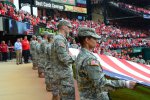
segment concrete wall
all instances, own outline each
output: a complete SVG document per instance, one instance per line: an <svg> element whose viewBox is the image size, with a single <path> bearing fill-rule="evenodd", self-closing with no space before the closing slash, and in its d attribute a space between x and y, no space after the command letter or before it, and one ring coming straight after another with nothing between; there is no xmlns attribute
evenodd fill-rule
<svg viewBox="0 0 150 100"><path fill-rule="evenodd" d="M99 5L95 5L94 7L93 5L92 14L92 20L96 21L101 20L99 21L103 21L103 19L102 10Z"/></svg>

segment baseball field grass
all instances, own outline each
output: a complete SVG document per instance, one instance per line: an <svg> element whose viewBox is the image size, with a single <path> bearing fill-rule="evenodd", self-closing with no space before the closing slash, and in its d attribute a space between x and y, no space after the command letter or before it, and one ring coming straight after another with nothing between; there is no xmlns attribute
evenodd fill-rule
<svg viewBox="0 0 150 100"><path fill-rule="evenodd" d="M128 89L119 89L115 91L111 92L110 91L110 96L112 100L150 100L150 87L142 86L143 85L138 85L135 87L136 88L132 90Z"/></svg>

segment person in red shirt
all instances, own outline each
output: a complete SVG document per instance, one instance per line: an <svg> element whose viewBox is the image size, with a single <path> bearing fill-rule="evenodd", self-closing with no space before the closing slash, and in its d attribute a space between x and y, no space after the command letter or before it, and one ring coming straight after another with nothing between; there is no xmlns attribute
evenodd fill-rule
<svg viewBox="0 0 150 100"><path fill-rule="evenodd" d="M5 45L5 41L2 41L1 43L0 50L2 53L2 60L6 62L7 62L8 54L7 56L8 51L8 47L6 43Z"/></svg>
<svg viewBox="0 0 150 100"><path fill-rule="evenodd" d="M6 11L6 9L4 7L0 9L0 13L1 15L5 15Z"/></svg>
<svg viewBox="0 0 150 100"><path fill-rule="evenodd" d="M22 40L22 46L23 52L22 53L24 54L22 54L24 58L24 63L29 63L28 60L29 60L30 52L30 44L27 38L27 35L26 37L25 35L24 40Z"/></svg>

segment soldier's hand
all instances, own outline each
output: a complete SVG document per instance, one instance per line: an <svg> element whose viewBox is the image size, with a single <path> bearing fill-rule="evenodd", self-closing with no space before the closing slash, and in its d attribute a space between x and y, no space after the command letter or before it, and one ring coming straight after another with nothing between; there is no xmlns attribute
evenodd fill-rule
<svg viewBox="0 0 150 100"><path fill-rule="evenodd" d="M126 87L130 89L133 89L135 87L136 83L135 81L126 81Z"/></svg>
<svg viewBox="0 0 150 100"><path fill-rule="evenodd" d="M75 60L77 57L76 56L72 56L72 58L75 62Z"/></svg>

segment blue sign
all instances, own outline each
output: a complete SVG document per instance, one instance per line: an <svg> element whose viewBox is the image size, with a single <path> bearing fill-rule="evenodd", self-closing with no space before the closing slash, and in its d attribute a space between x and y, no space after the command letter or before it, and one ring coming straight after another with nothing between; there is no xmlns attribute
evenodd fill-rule
<svg viewBox="0 0 150 100"><path fill-rule="evenodd" d="M79 4L83 4L86 5L86 0L77 0L78 5Z"/></svg>
<svg viewBox="0 0 150 100"><path fill-rule="evenodd" d="M143 17L143 18L148 19L150 19L150 14L146 14L148 15L144 14Z"/></svg>

